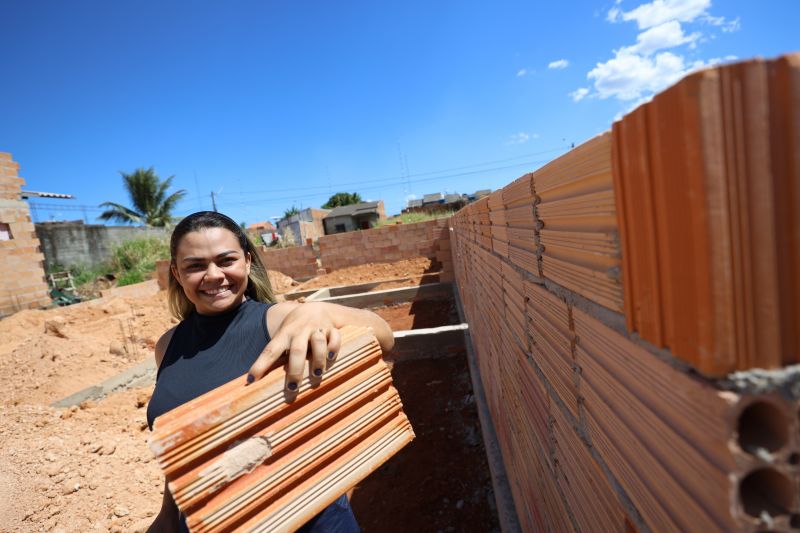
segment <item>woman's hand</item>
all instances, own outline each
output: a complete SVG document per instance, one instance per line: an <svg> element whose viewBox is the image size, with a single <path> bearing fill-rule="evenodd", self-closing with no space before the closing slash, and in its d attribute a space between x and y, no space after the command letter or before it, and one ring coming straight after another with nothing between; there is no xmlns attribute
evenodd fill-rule
<svg viewBox="0 0 800 533"><path fill-rule="evenodd" d="M262 378L282 354L288 351L289 355L286 370L286 390L291 393L297 390L302 379L307 353L311 351L310 375L311 379L322 379L326 366L334 362L341 346L340 328L347 324L372 327L375 334L385 353L393 346L393 335L390 328L383 319L371 312L323 302L311 302L300 304L293 302L282 302L271 307L267 315L267 323L271 340L249 371L248 382Z"/></svg>

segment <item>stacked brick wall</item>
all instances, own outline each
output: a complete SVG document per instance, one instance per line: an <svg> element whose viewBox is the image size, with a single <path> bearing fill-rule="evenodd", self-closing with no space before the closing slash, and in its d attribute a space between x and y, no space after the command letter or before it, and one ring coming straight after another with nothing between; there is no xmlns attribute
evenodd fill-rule
<svg viewBox="0 0 800 533"><path fill-rule="evenodd" d="M452 278L452 267L447 219L442 218L413 224L389 225L366 230L329 235L319 238L319 247L322 266L329 270L334 270L367 263L392 262L417 257L428 257L441 263L444 282Z"/></svg>
<svg viewBox="0 0 800 533"><path fill-rule="evenodd" d="M11 238L7 240L0 240L0 270L5 273L5 279L0 290L0 316L7 315L22 309L42 307L50 303L43 265L44 257L40 250L39 243L31 221L28 203L20 199L20 192L25 179L18 177L19 164L12 160L11 154L0 152L0 224L5 235L6 225Z"/></svg>
<svg viewBox="0 0 800 533"><path fill-rule="evenodd" d="M451 219L453 263L459 295L467 318L480 377L520 522L524 531L781 531L800 527L800 371L797 346L800 263L797 258L800 204L800 106L800 55L768 62L754 61L695 73L615 124L613 132L600 135L539 170L462 209Z"/></svg>
<svg viewBox="0 0 800 533"><path fill-rule="evenodd" d="M296 279L300 279L312 277L316 275L318 270L316 254L312 246L304 245L285 248L274 248L260 247L258 251L261 260L269 270L276 270L286 275Z"/></svg>

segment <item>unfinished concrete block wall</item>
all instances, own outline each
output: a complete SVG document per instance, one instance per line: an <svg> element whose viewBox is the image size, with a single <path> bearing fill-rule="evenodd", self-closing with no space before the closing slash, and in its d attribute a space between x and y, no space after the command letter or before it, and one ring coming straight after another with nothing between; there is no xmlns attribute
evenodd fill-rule
<svg viewBox="0 0 800 533"><path fill-rule="evenodd" d="M445 280L452 275L452 266L449 243L448 219L444 218L411 224L388 225L373 229L322 236L319 240L320 255L323 267L332 270L373 262L391 262L418 257L428 257L440 262Z"/></svg>
<svg viewBox="0 0 800 533"><path fill-rule="evenodd" d="M771 61L752 61L695 73L616 123L612 129L459 212L451 218L453 259L459 295L468 322L479 373L520 523L524 531L734 531L787 530L800 527L800 370L798 352L800 165L800 58L794 55Z"/></svg>
<svg viewBox="0 0 800 533"><path fill-rule="evenodd" d="M18 176L19 164L12 160L11 154L0 152L0 271L5 273L5 279L0 290L0 317L13 313L22 309L42 307L50 303L43 265L44 257L40 250L40 245L32 223L28 204L19 198L24 179Z"/></svg>
<svg viewBox="0 0 800 533"><path fill-rule="evenodd" d="M129 240L151 238L168 240L172 231L166 228L146 227L108 226L96 224L85 224L78 220L77 222L47 222L35 224L35 230L45 257L45 266L49 269L56 267L63 269L77 266L82 267L96 267L108 262L112 257L114 248Z"/></svg>
<svg viewBox="0 0 800 533"><path fill-rule="evenodd" d="M259 255L266 268L270 270L275 270L296 279L302 279L312 277L316 275L318 269L316 253L311 245L303 245L284 248L269 248L262 246L258 248Z"/></svg>

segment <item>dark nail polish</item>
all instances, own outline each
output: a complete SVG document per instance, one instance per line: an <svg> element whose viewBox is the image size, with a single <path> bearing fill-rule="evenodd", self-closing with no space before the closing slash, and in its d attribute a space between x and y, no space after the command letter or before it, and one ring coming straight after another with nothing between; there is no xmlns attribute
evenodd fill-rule
<svg viewBox="0 0 800 533"><path fill-rule="evenodd" d="M315 370L314 368L313 374L318 377L320 377L322 374L322 369L320 368L316 368Z"/></svg>
<svg viewBox="0 0 800 533"><path fill-rule="evenodd" d="M247 383L249 384L253 382L255 378L254 377L253 375L249 374L248 374L246 378Z"/></svg>
<svg viewBox="0 0 800 533"><path fill-rule="evenodd" d="M335 356L335 353L333 352L329 352L328 357L329 360L333 360Z"/></svg>
<svg viewBox="0 0 800 533"><path fill-rule="evenodd" d="M287 388L291 391L296 391L298 387L297 383L295 382L289 382L287 386Z"/></svg>

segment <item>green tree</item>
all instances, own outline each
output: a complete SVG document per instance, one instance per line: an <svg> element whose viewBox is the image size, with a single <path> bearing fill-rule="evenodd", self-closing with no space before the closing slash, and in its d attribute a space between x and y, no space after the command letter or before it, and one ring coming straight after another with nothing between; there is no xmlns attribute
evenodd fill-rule
<svg viewBox="0 0 800 533"><path fill-rule="evenodd" d="M172 221L171 213L178 201L186 195L186 191L182 189L167 196L167 191L170 186L174 176L170 176L162 181L156 173L152 166L148 169L140 168L131 173L120 172L124 186L130 198L133 209L113 202L104 202L99 206L109 208L98 217L102 220L111 220L131 224L143 224L148 226L163 227Z"/></svg>
<svg viewBox="0 0 800 533"><path fill-rule="evenodd" d="M284 213L284 218L288 218L292 216L300 213L300 211L297 207L293 205L291 208L285 210Z"/></svg>
<svg viewBox="0 0 800 533"><path fill-rule="evenodd" d="M357 193L338 192L330 197L326 203L322 205L322 209L331 209L337 207L360 203L362 202L361 196Z"/></svg>

